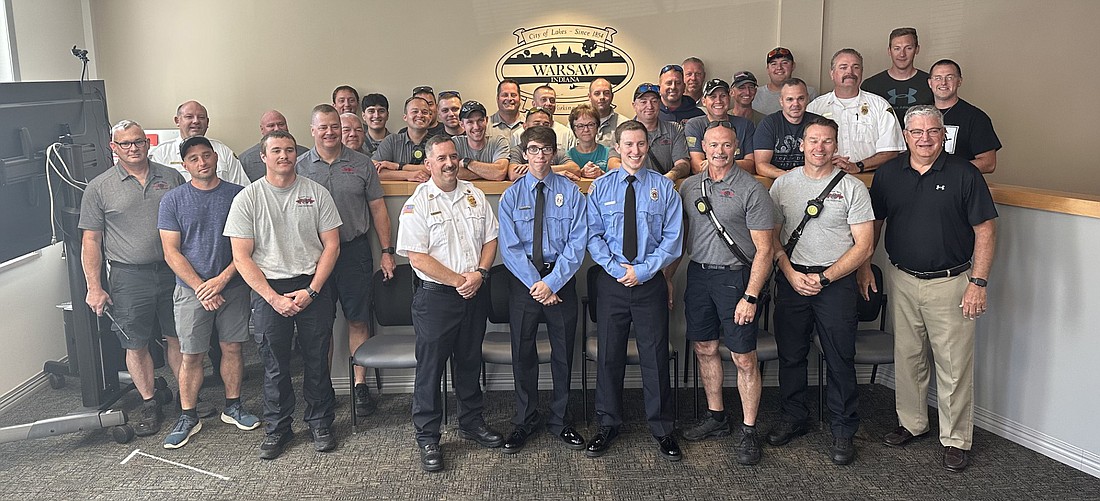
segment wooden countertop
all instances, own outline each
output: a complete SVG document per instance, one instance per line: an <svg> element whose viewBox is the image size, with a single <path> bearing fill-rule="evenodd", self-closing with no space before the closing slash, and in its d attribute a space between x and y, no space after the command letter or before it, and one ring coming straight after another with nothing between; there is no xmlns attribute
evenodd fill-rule
<svg viewBox="0 0 1100 501"><path fill-rule="evenodd" d="M1006 205L1095 218L1100 218L1100 196L1040 189L995 183L990 183L989 186L996 203ZM385 196L410 196L417 184L409 182L395 181L381 181ZM512 183L505 181L475 181L475 185L489 195L499 195ZM869 186L873 177L873 173L855 175ZM583 180L577 183L582 191L586 191L591 181ZM771 179L757 176L758 180L768 188L771 184Z"/></svg>

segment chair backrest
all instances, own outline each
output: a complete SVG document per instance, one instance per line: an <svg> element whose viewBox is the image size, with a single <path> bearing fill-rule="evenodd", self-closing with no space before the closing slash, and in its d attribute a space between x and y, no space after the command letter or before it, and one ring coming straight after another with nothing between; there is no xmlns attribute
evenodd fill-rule
<svg viewBox="0 0 1100 501"><path fill-rule="evenodd" d="M395 267L393 278L384 282L381 270L376 271L372 279L372 309L376 322L381 326L412 326L411 304L414 290L414 273L410 264L401 264Z"/></svg>
<svg viewBox="0 0 1100 501"><path fill-rule="evenodd" d="M489 283L485 284L488 288L490 301L488 307L488 320L493 323L501 324L505 324L509 322L509 306L510 284L512 281L512 274L503 263L493 266L490 270L490 276Z"/></svg>
<svg viewBox="0 0 1100 501"><path fill-rule="evenodd" d="M873 263L871 266L874 278L878 291L869 291L869 300L863 299L862 295L859 295L857 309L859 322L870 322L880 317L880 313L884 315L886 303L884 290L883 273L881 269Z"/></svg>
<svg viewBox="0 0 1100 501"><path fill-rule="evenodd" d="M597 292L597 282L599 274L603 272L602 266L595 264L588 269L586 276L588 303L588 311L586 312L589 317L591 322L595 323L597 320L596 311L597 313L596 304L598 295Z"/></svg>

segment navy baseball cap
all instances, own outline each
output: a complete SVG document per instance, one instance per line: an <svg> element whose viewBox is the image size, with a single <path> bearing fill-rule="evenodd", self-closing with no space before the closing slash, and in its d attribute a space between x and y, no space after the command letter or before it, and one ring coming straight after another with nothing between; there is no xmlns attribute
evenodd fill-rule
<svg viewBox="0 0 1100 501"><path fill-rule="evenodd" d="M639 85L634 93L634 100L636 100L643 95L647 93L655 93L659 98L660 94L660 89L656 84L650 83L644 83Z"/></svg>

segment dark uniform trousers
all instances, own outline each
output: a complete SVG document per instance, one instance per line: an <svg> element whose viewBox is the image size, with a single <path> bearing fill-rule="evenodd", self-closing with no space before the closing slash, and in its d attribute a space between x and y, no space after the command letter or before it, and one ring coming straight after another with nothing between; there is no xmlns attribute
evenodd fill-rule
<svg viewBox="0 0 1100 501"><path fill-rule="evenodd" d="M453 381L458 404L459 428L474 429L483 424L483 394L480 386L481 352L486 327L488 294L483 288L470 300L463 299L453 288L426 289L422 286L415 291L412 303L412 318L416 338L415 353L417 362L412 407L412 419L416 432L416 440L420 446L439 442L442 420L441 381L447 359L452 359Z"/></svg>
<svg viewBox="0 0 1100 501"><path fill-rule="evenodd" d="M557 293L562 302L556 305L544 306L525 292L527 286L513 277L509 304L512 350L512 368L515 382L516 404L516 413L512 421L515 426L523 428L530 433L537 421L539 363L535 340L540 320L545 319L551 347L551 369L553 385L553 393L547 427L550 432L558 435L564 427L572 424L567 417L573 356L578 316L578 304L575 287L575 277L565 284Z"/></svg>
<svg viewBox="0 0 1100 501"><path fill-rule="evenodd" d="M303 396L306 403L304 419L311 429L331 426L333 422L335 397L330 375L329 356L335 312L335 306L330 287L325 285L307 308L292 317L284 317L274 310L260 295L253 291L251 302L255 336L265 368L263 391L264 399L264 412L263 419L266 433L284 433L290 430L296 401L291 378L291 358L293 341L296 327L299 349L304 363ZM314 277L310 275L302 275L294 278L268 281L271 287L279 294L307 288Z"/></svg>
<svg viewBox="0 0 1100 501"><path fill-rule="evenodd" d="M627 343L632 322L635 327L643 384L643 391L647 420L652 433L656 438L672 434L674 423L674 402L669 382L668 311L667 304L668 292L663 273L659 272L648 281L634 287L623 286L607 273L597 273L597 322L598 346L596 411L600 426L619 427L622 423L622 396L625 372Z"/></svg>
<svg viewBox="0 0 1100 501"><path fill-rule="evenodd" d="M833 282L814 296L802 296L791 287L784 274L778 273L776 277L777 288L775 317L775 330L780 364L779 377L783 420L798 423L809 420L809 410L806 402L807 384L807 358L815 328L819 336L827 366L827 406L832 416L831 430L834 437L853 437L859 425L858 400L854 362L856 332L858 328L857 307L858 289L854 273Z"/></svg>

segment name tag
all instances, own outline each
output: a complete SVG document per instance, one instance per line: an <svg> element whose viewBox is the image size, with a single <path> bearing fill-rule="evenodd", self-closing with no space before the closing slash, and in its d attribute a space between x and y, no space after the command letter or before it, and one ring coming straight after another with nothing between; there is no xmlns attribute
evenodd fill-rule
<svg viewBox="0 0 1100 501"><path fill-rule="evenodd" d="M617 201L613 200L611 201L604 202L604 204L602 205L608 206L615 205Z"/></svg>

